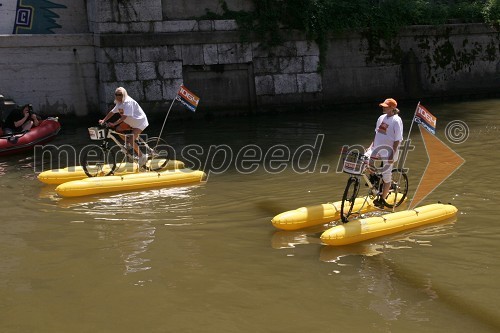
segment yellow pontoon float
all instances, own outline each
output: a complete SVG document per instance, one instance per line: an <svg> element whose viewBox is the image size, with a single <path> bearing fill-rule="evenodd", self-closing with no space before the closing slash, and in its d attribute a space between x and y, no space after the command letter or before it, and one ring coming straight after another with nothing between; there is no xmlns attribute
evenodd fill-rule
<svg viewBox="0 0 500 333"><path fill-rule="evenodd" d="M58 195L65 197L75 197L109 192L138 190L147 188L171 186L200 182L205 179L205 173L201 171L184 168L164 171L160 172L146 172L122 175L123 176L112 176L94 177L66 182L57 186L55 190Z"/></svg>
<svg viewBox="0 0 500 333"><path fill-rule="evenodd" d="M340 219L341 201L333 203L329 203L303 207L281 213L275 216L271 221L274 227L283 230L296 230L308 227L325 224ZM372 199L363 197L356 198L352 211L362 214L373 211L379 210L379 208L375 207ZM393 194L392 194L385 200L391 202Z"/></svg>
<svg viewBox="0 0 500 333"><path fill-rule="evenodd" d="M313 226L325 224L340 219L341 201L333 203L329 203L303 207L281 213L275 216L271 221L274 227L278 229L291 231ZM364 198L357 198L352 211L358 211L363 206L361 213L365 213L371 211L376 210L371 199L368 199L366 203Z"/></svg>
<svg viewBox="0 0 500 333"><path fill-rule="evenodd" d="M407 210L376 217L372 217L350 221L344 224L333 227L322 233L321 238L322 243L329 245L343 245L355 243L390 234L432 223L443 221L447 219L455 217L458 208L450 204L445 204L437 203L415 208L410 210Z"/></svg>
<svg viewBox="0 0 500 333"><path fill-rule="evenodd" d="M87 178L87 176L81 166L73 166L64 168L44 171L39 174L37 178L42 182L46 184L51 184L58 185L70 181L79 180ZM132 163L128 162L118 166L116 170L114 171L114 175L122 175L139 172L139 168L137 163ZM166 170L181 169L185 167L183 162L174 160L169 160L163 169ZM109 171L109 166L108 169L103 171Z"/></svg>

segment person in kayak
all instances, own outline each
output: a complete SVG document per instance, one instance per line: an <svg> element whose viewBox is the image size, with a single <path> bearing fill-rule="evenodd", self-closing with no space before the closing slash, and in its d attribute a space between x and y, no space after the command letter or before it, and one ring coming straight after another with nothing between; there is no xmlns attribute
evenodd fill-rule
<svg viewBox="0 0 500 333"><path fill-rule="evenodd" d="M384 200L388 195L392 181L392 171L394 162L398 161L399 151L399 147L403 138L403 124L398 111L396 99L389 98L378 105L382 108L383 113L378 119L376 123L374 140L368 149L368 154L372 160L378 160L382 162L382 174L383 186L382 195L380 200L375 200L374 203L377 207L384 207Z"/></svg>
<svg viewBox="0 0 500 333"><path fill-rule="evenodd" d="M122 133L130 129L132 135L126 137L128 147L132 145L134 150L139 158L139 165L142 166L146 163L148 156L141 153L136 142L138 137L149 124L146 114L137 102L133 98L129 96L125 88L119 86L115 91L114 107L103 119L99 120L99 124L105 123L112 117L117 114L121 115L117 120L109 123L110 126L115 127L115 130Z"/></svg>
<svg viewBox="0 0 500 333"><path fill-rule="evenodd" d="M14 109L7 117L4 124L4 134L10 134L18 132L27 131L34 127L39 126L39 120L36 114L34 114L32 108L31 104L26 104L20 109Z"/></svg>

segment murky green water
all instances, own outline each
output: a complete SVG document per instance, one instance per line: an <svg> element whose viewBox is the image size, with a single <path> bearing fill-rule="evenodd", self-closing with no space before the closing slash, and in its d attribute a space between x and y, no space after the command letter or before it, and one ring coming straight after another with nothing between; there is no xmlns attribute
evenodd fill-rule
<svg viewBox="0 0 500 333"><path fill-rule="evenodd" d="M247 145L256 145L266 152L276 145L288 146L292 155L305 144L314 146L319 134L325 134L316 166L311 169L307 154L302 155L301 163L286 163L281 173L265 162L254 163L252 171L231 163L224 172L210 174L208 182L197 185L90 196L77 199L63 199L57 196L53 186L44 185L37 180L33 167L42 167L29 153L0 159L1 213L0 236L0 332L341 332L349 330L355 332L499 332L500 326L496 280L500 277L500 222L499 189L500 99L442 104L422 102L438 119L437 136L466 160L465 164L426 198L422 204L440 201L453 203L459 210L456 221L429 226L351 246L333 247L321 245L318 229L292 232L277 231L269 221L275 214L298 207L340 200L347 178L345 174L335 172L341 146L345 144L370 144L379 110L375 107L363 110L337 110L305 114L284 114L168 122L166 139L178 149L195 144L208 151L211 145L228 145L235 154ZM407 156L411 190L415 189L427 164L427 156L415 127L412 136L416 149ZM85 124L63 124L63 132L52 144L81 146L88 143ZM449 142L444 127L454 120L462 120L468 127L468 136L464 143L456 144ZM406 135L415 104L401 105ZM223 170L219 153L209 162ZM152 135L160 128L148 128Z"/></svg>

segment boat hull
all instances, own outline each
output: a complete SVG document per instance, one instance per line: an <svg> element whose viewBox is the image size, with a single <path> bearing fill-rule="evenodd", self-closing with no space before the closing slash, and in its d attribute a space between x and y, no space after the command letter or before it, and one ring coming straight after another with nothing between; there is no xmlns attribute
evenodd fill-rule
<svg viewBox="0 0 500 333"><path fill-rule="evenodd" d="M40 145L48 142L54 138L59 133L61 126L59 122L56 118L49 118L42 121L38 126L31 129L25 133L15 134L11 136L3 136L0 139L0 156L10 155L30 150L36 145ZM11 140L7 139L10 137Z"/></svg>

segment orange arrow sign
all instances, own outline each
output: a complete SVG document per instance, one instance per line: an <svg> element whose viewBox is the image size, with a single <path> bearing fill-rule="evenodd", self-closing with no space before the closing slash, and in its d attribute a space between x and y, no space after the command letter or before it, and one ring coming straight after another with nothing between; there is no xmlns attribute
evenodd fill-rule
<svg viewBox="0 0 500 333"><path fill-rule="evenodd" d="M456 171L465 161L464 159L457 154L440 140L419 125L420 132L425 146L429 161L411 202L409 206L409 210L413 208L417 205L437 187Z"/></svg>

